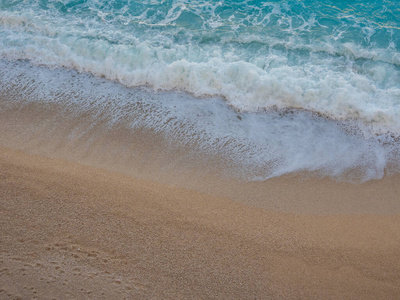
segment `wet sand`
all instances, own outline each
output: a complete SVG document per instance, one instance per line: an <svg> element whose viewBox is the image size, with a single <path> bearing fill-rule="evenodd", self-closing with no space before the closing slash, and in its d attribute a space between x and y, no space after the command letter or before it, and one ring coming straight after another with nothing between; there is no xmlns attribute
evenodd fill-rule
<svg viewBox="0 0 400 300"><path fill-rule="evenodd" d="M306 213L290 213L258 207L252 204L137 179L130 176L59 159L52 159L6 148L0 148L0 299L213 299L397 299L400 294L400 216L385 214L396 201L383 201L381 206L386 206L385 210L377 209L375 215L370 204L368 214L350 212L340 214L326 207L325 215ZM379 203L379 192L385 198L396 197L400 179L397 175L370 183L372 193L365 193L365 185L349 185L346 191L337 183L321 184L324 180L308 179L301 182L295 178L278 178L273 181L275 193L265 193L266 201L273 197L283 197L286 193L298 194L301 202L308 197L308 203L323 203L319 198L337 196L337 206L345 205L345 196L351 193L348 199L363 197L366 203ZM336 184L338 189L332 193Z"/></svg>
<svg viewBox="0 0 400 300"><path fill-rule="evenodd" d="M218 156L202 156L189 147L177 146L160 134L144 129L130 130L123 125L111 127L102 119L61 104L24 101L24 97L11 87L0 99L0 299L332 299L397 299L400 295L400 176L387 176L382 179L356 184L303 174L290 175L259 182L242 182L220 177L224 170L229 170L229 163Z"/></svg>

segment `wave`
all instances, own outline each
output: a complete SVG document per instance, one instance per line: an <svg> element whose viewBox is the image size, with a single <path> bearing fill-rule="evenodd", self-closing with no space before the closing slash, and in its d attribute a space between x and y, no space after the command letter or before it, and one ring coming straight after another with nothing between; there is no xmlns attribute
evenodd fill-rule
<svg viewBox="0 0 400 300"><path fill-rule="evenodd" d="M399 9L394 1L363 3L288 0L276 2L244 1L192 1L180 0L152 1L63 1L27 1L0 2L0 32L1 86L4 93L10 85L21 91L29 89L29 101L61 104L78 113L86 110L89 115L99 116L112 125L128 122L132 128L150 128L182 145L195 145L196 151L214 155L221 154L240 177L260 180L292 172L307 170L335 177L350 173L362 180L382 177L389 165L395 170L398 165L400 126L400 32Z"/></svg>
<svg viewBox="0 0 400 300"><path fill-rule="evenodd" d="M37 7L37 2L30 3L31 8L16 12L9 8L0 13L0 57L10 59L27 59L36 64L51 67L67 67L119 82L129 87L149 86L156 90L182 90L199 97L210 96L221 96L238 111L247 112L293 108L313 111L337 120L358 120L372 126L375 134L390 131L398 135L400 128L400 55L397 49L398 38L390 22L376 24L359 13L345 16L344 11L337 8L336 18L308 12L306 6L293 3L242 6L201 3L192 5L184 1L173 1L167 5L151 3L133 8L121 1L115 1L102 5L91 1L75 5L58 1L46 10ZM184 12L198 16L202 21L193 27L178 23L178 19L193 20L193 16L183 16ZM384 37L379 43L371 38L378 33ZM335 7L323 6L324 10L335 11ZM333 20L341 24L328 25ZM239 12L233 13L235 6ZM362 38L357 40L358 33Z"/></svg>
<svg viewBox="0 0 400 300"><path fill-rule="evenodd" d="M399 172L399 148L398 141L389 135L366 138L360 131L360 127L350 123L337 122L303 111L258 113L234 112L221 98L207 98L199 99L188 94L176 92L161 92L155 93L149 90L126 88L116 83L66 69L49 69L42 67L36 67L27 62L14 62L0 61L0 90L4 98L1 103L3 114L13 114L11 107L17 107L17 112L30 103L40 104L40 128L46 127L42 138L48 139L59 126L63 127L63 135L55 137L60 141L57 147L64 144L73 146L69 148L71 153L83 151L83 156L90 156L99 151L92 150L112 128L124 128L124 134L121 138L116 151L106 151L110 145L115 146L115 142L101 142L102 151L118 156L113 160L121 161L138 155L137 151L131 148L136 138L133 132L137 132L146 128L164 137L164 145L160 149L167 153L181 153L179 149L189 149L192 154L166 159L162 168L168 165L193 164L192 168L198 169L199 164L225 176L248 180L263 180L289 173L306 171L341 179L361 181L380 178L386 174ZM67 126L60 123L67 111L72 112L76 120ZM48 112L51 104L56 104L60 106L58 118ZM31 126L27 126L19 136L25 139L30 136ZM133 170L137 169L137 164L125 164ZM143 159L147 161L149 152L146 152L139 160ZM224 164L212 164L215 157ZM198 162L199 157L205 157L205 161ZM85 122L88 115L93 121ZM94 131L99 125L102 130Z"/></svg>

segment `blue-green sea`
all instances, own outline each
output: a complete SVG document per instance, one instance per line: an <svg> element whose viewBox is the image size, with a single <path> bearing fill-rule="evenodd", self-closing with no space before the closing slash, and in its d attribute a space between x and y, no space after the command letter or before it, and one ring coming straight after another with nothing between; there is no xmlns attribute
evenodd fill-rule
<svg viewBox="0 0 400 300"><path fill-rule="evenodd" d="M63 103L106 117L111 126L122 121L131 128L148 127L185 145L191 145L201 152L222 155L228 158L239 176L252 180L262 180L288 173L310 171L333 177L351 174L361 181L382 177L387 172L398 173L400 164L400 1L336 1L306 0L265 1L113 0L0 0L0 94L12 86L22 89L29 85L30 101ZM143 114L136 110L139 104L148 107Z"/></svg>

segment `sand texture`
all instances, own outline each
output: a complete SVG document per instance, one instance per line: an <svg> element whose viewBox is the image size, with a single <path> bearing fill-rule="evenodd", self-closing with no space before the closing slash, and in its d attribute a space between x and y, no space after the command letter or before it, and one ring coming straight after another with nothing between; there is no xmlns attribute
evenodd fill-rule
<svg viewBox="0 0 400 300"><path fill-rule="evenodd" d="M175 188L61 160L50 159L0 147L0 299L9 299L399 299L400 292L400 217L396 215L360 215L352 214L330 215L292 214L262 209L220 197L215 197L183 189ZM311 178L305 187L313 186ZM386 184L393 185L393 179ZM279 178L274 183L280 185Z"/></svg>

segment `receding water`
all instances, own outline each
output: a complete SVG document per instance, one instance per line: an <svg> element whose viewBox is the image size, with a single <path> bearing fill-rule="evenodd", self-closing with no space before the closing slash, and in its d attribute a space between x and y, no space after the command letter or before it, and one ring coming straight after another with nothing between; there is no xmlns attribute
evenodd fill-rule
<svg viewBox="0 0 400 300"><path fill-rule="evenodd" d="M362 180L382 177L386 171L397 172L399 163L400 105L400 6L394 1L269 1L26 1L0 1L0 24L1 90L3 94L11 87L29 90L28 102L58 103L105 118L110 125L124 124L130 128L147 127L183 145L189 145L198 152L226 157L236 176L252 180L262 180L288 173L307 170L334 177L348 176Z"/></svg>

